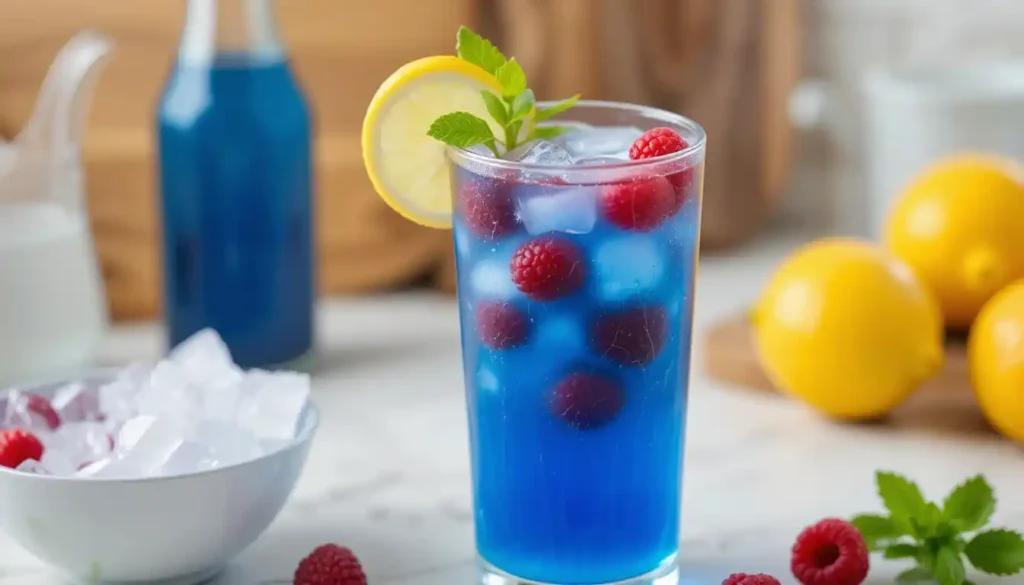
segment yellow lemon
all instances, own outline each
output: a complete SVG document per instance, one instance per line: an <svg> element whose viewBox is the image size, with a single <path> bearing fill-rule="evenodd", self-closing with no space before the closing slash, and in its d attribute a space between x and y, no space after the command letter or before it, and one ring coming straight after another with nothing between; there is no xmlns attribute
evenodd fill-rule
<svg viewBox="0 0 1024 585"><path fill-rule="evenodd" d="M983 307L971 329L968 340L968 358L970 375L973 388L983 412L992 425L1000 432L1013 440L1024 443L1024 281L1018 281L999 292Z"/></svg>
<svg viewBox="0 0 1024 585"><path fill-rule="evenodd" d="M431 123L440 116L456 111L467 112L487 121L495 135L500 135L501 127L492 121L481 95L481 90L501 91L501 86L494 77L481 68L454 56L434 56L416 60L401 67L384 81L372 99L363 121L361 142L364 165L375 190L389 206L408 219L425 226L441 228L451 227L452 205L449 167L446 145L427 135Z"/></svg>
<svg viewBox="0 0 1024 585"><path fill-rule="evenodd" d="M888 216L884 237L887 247L910 266L933 292L942 309L947 327L965 331L984 304L998 291L1011 282L1024 276L1024 170L1010 161L986 155L959 155L940 162L914 179L901 195Z"/></svg>
<svg viewBox="0 0 1024 585"><path fill-rule="evenodd" d="M751 314L759 359L775 386L826 414L841 419L868 419L880 417L903 402L921 383L936 373L942 364L943 325L936 303L908 266L874 244L856 240L828 239L811 243L794 252L771 277Z"/></svg>

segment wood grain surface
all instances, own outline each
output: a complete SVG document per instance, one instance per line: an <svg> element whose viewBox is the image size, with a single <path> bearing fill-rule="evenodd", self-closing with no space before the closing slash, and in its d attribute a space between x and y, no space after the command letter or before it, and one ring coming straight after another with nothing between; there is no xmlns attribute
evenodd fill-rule
<svg viewBox="0 0 1024 585"><path fill-rule="evenodd" d="M801 0L566 0L498 0L495 10L482 12L483 24L491 35L522 62L540 98L556 98L580 92L589 97L653 105L686 115L702 123L709 136L706 169L701 245L706 249L723 248L739 243L756 231L778 203L788 181L796 136L786 114L789 95L802 76Z"/></svg>
<svg viewBox="0 0 1024 585"><path fill-rule="evenodd" d="M965 346L962 339L956 338L947 341L944 367L940 373L916 390L913 396L880 424L924 428L945 433L987 434L993 432L982 416L969 383ZM740 391L776 393L776 389L759 362L749 323L743 316L735 316L710 326L702 336L703 369L707 375Z"/></svg>
<svg viewBox="0 0 1024 585"><path fill-rule="evenodd" d="M392 212L375 196L362 168L359 135L364 110L381 81L402 63L427 54L451 53L457 26L475 19L471 0L376 0L372 2L340 2L333 0L280 0L277 5L282 33L293 53L295 68L316 111L316 163L319 287L325 294L369 291L396 286L433 272L451 254L450 233L415 226ZM0 127L3 137L12 137L28 117L46 69L59 47L79 29L95 28L111 36L117 44L116 55L102 76L93 101L84 148L92 223L112 311L116 318L150 318L160 311L160 270L154 170L154 116L156 101L173 60L187 4L182 0L111 0L95 3L72 0L0 0Z"/></svg>

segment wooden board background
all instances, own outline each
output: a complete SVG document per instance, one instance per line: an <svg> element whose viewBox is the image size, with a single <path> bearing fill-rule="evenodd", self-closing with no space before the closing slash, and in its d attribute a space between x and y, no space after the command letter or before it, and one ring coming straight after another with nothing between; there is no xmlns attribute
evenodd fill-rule
<svg viewBox="0 0 1024 585"><path fill-rule="evenodd" d="M970 386L964 341L954 337L947 342L944 367L941 372L918 389L910 399L880 423L900 427L923 428L943 433L988 434L994 432L983 418ZM743 316L734 316L714 324L705 331L702 338L703 369L710 377L730 385L739 391L776 392L775 388L759 363L750 326Z"/></svg>
<svg viewBox="0 0 1024 585"><path fill-rule="evenodd" d="M400 64L426 54L451 53L456 27L476 18L471 0L375 0L369 3L332 0L281 0L276 3L283 33L295 57L295 66L317 113L318 246L321 289L329 292L375 290L408 281L440 264L449 252L450 234L418 227L401 219L375 197L361 166L359 132L365 108L380 82ZM149 318L159 313L160 270L154 190L153 125L155 104L172 61L184 19L185 0L106 0L98 3L75 0L0 0L0 119L0 130L7 138L15 134L29 114L47 67L60 45L81 28L97 28L117 42L117 54L103 74L92 107L84 151L93 226L113 313L120 318ZM381 23L382 14L404 16Z"/></svg>
<svg viewBox="0 0 1024 585"><path fill-rule="evenodd" d="M378 84L400 64L423 55L453 52L454 31L461 24L475 25L521 58L541 99L583 92L587 97L638 100L679 110L705 121L711 136L705 199L704 244L725 246L751 235L777 200L789 167L793 134L786 121L785 98L800 76L799 0L773 0L769 11L760 0L441 0L275 0L276 9L298 73L317 112L316 166L319 279L322 294L346 294L382 290L427 278L449 292L455 285L450 233L417 227L387 209L372 191L361 165L359 131L365 108ZM10 139L27 119L46 70L58 48L79 29L94 28L112 36L118 52L101 78L93 100L84 148L90 211L112 314L119 319L151 318L159 314L160 271L154 173L153 117L155 104L172 60L184 18L185 0L0 0L0 135Z"/></svg>
<svg viewBox="0 0 1024 585"><path fill-rule="evenodd" d="M492 10L482 9L483 27L521 61L543 96L563 96L578 92L606 99L653 105L685 114L700 122L709 135L701 241L705 249L730 247L752 235L776 206L786 187L797 137L788 120L787 103L791 92L801 78L803 68L801 0L512 0L498 0Z"/></svg>

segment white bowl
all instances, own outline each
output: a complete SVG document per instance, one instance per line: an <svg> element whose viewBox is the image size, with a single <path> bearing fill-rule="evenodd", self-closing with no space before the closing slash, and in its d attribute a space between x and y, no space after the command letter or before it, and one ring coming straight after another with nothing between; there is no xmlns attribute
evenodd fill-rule
<svg viewBox="0 0 1024 585"><path fill-rule="evenodd" d="M318 423L318 412L311 403L302 421L299 436L282 450L247 462L187 475L136 479L84 479L28 474L0 467L0 529L34 555L77 581L92 583L162 582L183 585L198 583L216 574L228 561L254 542L283 508L302 470ZM56 382L21 388L43 395L50 395L64 383ZM98 374L91 379L102 380L106 374Z"/></svg>

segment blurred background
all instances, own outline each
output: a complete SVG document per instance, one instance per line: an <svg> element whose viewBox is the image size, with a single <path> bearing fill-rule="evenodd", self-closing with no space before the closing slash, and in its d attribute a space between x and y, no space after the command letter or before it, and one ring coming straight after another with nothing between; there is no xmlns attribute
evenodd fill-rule
<svg viewBox="0 0 1024 585"><path fill-rule="evenodd" d="M452 53L456 27L466 22L521 59L540 98L582 93L585 97L650 103L685 113L707 125L714 146L708 168L704 242L708 249L731 250L753 237L782 208L792 207L804 222L818 221L820 194L790 195L789 185L802 173L822 174L854 164L819 153L798 165L799 133L789 121L787 101L803 80L813 78L847 80L868 56L862 35L884 22L896 35L915 18L914 3L880 3L773 0L771 11L757 1L651 0L632 7L630 1L564 0L557 3L525 0L380 0L373 3L335 0L282 0L276 3L279 26L316 118L316 221L320 292L325 295L367 294L420 283L452 291L454 280L450 233L418 227L394 214L375 196L363 170L358 136L366 106L379 83L400 64L423 55ZM118 47L93 96L83 145L89 212L112 317L117 321L154 319L160 315L161 278L154 114L173 61L186 14L183 0L83 3L72 0L3 1L0 71L0 133L10 140L28 119L44 76L59 47L81 29L94 28L112 37ZM960 23L979 30L950 38L949 50L980 35L984 27L1007 27L1006 19L994 13L991 22L965 23L952 13L944 26ZM907 55L895 44L886 56L895 60Z"/></svg>
<svg viewBox="0 0 1024 585"><path fill-rule="evenodd" d="M452 53L457 26L467 23L521 61L540 100L581 92L586 98L637 102L682 113L705 125L709 138L702 227L702 281L733 292L719 315L705 301L698 310L698 329L742 310L784 254L797 244L829 233L877 238L890 203L907 179L938 157L963 149L999 152L1020 159L1024 153L1024 70L1012 60L1024 51L1024 5L1015 0L693 0L279 0L274 3L277 25L312 112L317 294L321 297L370 296L415 286L454 293L455 277L451 233L413 225L386 207L372 189L362 165L359 134L366 107L379 84L400 65L423 55ZM158 196L156 114L185 26L186 2L179 0L80 2L76 0L0 0L0 134L10 141L24 128L35 106L43 79L59 48L79 31L92 28L112 37L117 49L91 97L82 145L87 210L109 313L116 323L158 320L162 313L161 213ZM720 352L711 352L712 372L747 385L766 386L743 326L727 321ZM956 385L964 389L963 351L956 351ZM240 8L242 0L194 4ZM783 237L782 248L766 244ZM756 374L742 377L746 365Z"/></svg>
<svg viewBox="0 0 1024 585"><path fill-rule="evenodd" d="M985 0L968 4L955 0L773 0L772 4L742 0L606 0L380 0L374 3L333 0L282 0L277 3L279 25L316 115L317 226L320 291L328 295L364 294L421 282L450 291L454 282L450 234L417 227L394 214L374 195L361 165L358 134L366 104L383 78L399 65L420 55L451 52L456 26L467 22L520 58L541 98L581 92L588 97L649 103L685 113L705 124L711 136L704 217L704 249L734 251L782 215L793 225L858 233L866 231L867 202L863 182L863 76L874 67L912 63L941 64L971 56L1008 56L1024 50L1024 38L1015 33L1024 22L1024 7L1012 0ZM0 134L11 139L29 117L43 77L58 48L79 29L97 28L117 41L117 54L101 78L91 109L84 145L89 211L112 315L117 320L155 319L160 311L160 272L154 162L154 108L172 63L186 13L182 0L86 3L69 0L3 0L0 71Z"/></svg>

